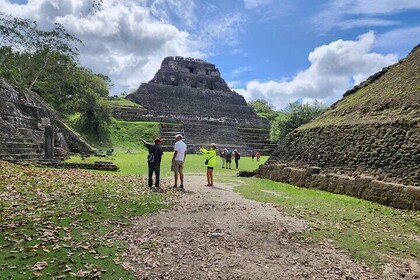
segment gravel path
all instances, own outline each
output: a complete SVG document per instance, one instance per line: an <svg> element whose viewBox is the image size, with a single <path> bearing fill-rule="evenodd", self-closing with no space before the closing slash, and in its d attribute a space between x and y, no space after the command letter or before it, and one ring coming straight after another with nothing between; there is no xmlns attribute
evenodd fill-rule
<svg viewBox="0 0 420 280"><path fill-rule="evenodd" d="M134 226L128 231L124 239L128 241L129 247L125 255L126 259L125 266L134 271L139 279L377 279L381 278L366 267L355 262L343 252L338 251L329 243L317 244L296 238L295 233L304 231L307 227L305 221L287 216L271 205L248 200L233 191L233 185L218 183L215 188L204 187L206 177L194 176L187 176L186 192L182 197L180 203L173 209L145 215L134 222Z"/></svg>

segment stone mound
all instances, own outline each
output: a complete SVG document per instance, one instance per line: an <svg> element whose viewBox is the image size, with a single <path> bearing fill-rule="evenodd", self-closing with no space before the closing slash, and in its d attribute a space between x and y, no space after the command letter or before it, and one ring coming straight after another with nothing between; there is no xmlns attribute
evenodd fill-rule
<svg viewBox="0 0 420 280"><path fill-rule="evenodd" d="M276 146L269 139L269 124L267 120L259 117L252 107L248 106L244 98L236 92L230 90L226 83L221 77L219 70L213 64L197 59L177 57L168 57L163 60L160 68L150 82L141 84L136 92L127 96L129 100L141 105L141 108L114 108L113 113L116 118L127 120L141 120L158 121L164 123L161 127L161 136L166 139L164 149L172 150L173 139L176 132L183 134L189 144L190 152L197 152L200 145L207 145L213 142L218 143L220 147L236 148L245 153L252 150L258 150L263 154L270 154ZM176 123L171 126L167 123Z"/></svg>
<svg viewBox="0 0 420 280"><path fill-rule="evenodd" d="M304 186L321 188L340 193L345 193L401 208L420 209L420 49L418 45L406 58L374 75L364 82L345 93L342 99L336 103L326 112L314 121L295 130L279 143L277 148L260 172L262 176L290 182ZM320 168L320 174L315 174L310 170L318 170L311 167ZM356 179L360 188L353 188ZM405 186L411 185L409 192ZM384 182L384 185L372 182ZM359 179L364 176L365 181Z"/></svg>
<svg viewBox="0 0 420 280"><path fill-rule="evenodd" d="M90 153L91 147L84 141L72 130L61 121L59 114L51 108L36 93L14 86L0 76L0 159L7 160L34 160L43 158L45 154L45 134L46 126L53 129L53 147L55 157L63 157L70 153Z"/></svg>

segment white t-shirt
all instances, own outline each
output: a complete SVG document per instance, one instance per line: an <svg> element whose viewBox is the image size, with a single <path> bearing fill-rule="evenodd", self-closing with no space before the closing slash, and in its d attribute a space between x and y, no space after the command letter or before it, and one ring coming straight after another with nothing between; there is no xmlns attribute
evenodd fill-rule
<svg viewBox="0 0 420 280"><path fill-rule="evenodd" d="M179 161L183 161L184 160L184 156L187 149L187 147L185 143L181 140L180 140L176 142L174 146L174 151L177 151L177 156L176 154L175 160Z"/></svg>

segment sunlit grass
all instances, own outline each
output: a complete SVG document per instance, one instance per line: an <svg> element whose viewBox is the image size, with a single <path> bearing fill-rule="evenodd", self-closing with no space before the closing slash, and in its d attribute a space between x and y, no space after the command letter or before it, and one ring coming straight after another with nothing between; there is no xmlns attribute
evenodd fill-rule
<svg viewBox="0 0 420 280"><path fill-rule="evenodd" d="M380 270L384 262L394 258L411 259L418 262L420 258L420 212L396 209L352 197L322 191L296 187L291 185L258 178L247 179L243 177L244 184L236 188L244 197L262 202L268 202L278 206L283 211L289 214L306 220L311 223L310 230L304 232L301 237L307 240L321 241L332 240L336 246L347 251L358 261L363 261L372 267Z"/></svg>
<svg viewBox="0 0 420 280"><path fill-rule="evenodd" d="M83 160L80 156L73 156L66 162L79 162L92 163L96 161L111 161L121 169L116 174L129 175L147 175L147 151L143 150L134 152L119 149L111 156L105 158L92 156ZM269 158L263 155L258 163L254 158L254 161L249 157L242 156L239 162L239 167L237 170L234 163L232 163L232 169L222 169L222 160L219 156L217 159L217 165L214 172L216 177L236 176L237 172L243 170L255 170ZM206 171L206 166L204 163L206 157L204 155L196 154L188 154L184 166L184 172L187 173L204 174ZM167 176L171 175L170 169L173 152L165 152L162 158L161 171L162 176ZM110 173L106 171L97 171L101 173Z"/></svg>

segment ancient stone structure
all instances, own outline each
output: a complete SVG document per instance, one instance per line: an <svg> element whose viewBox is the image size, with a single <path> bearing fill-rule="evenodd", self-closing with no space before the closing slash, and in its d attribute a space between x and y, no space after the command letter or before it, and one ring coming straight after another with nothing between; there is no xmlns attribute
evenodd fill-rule
<svg viewBox="0 0 420 280"><path fill-rule="evenodd" d="M226 83L221 77L219 70L214 65L199 59L189 58L185 58L178 56L174 57L167 57L162 61L161 67L149 83L177 86L183 86L188 87L230 92L230 90Z"/></svg>
<svg viewBox="0 0 420 280"><path fill-rule="evenodd" d="M230 90L226 83L221 77L219 70L214 65L199 59L176 57L168 57L163 60L161 67L150 82L142 84L136 92L129 95L128 99L142 106L142 108L114 108L113 113L116 118L126 120L144 120L161 122L161 133L164 140L164 149L171 150L175 131L181 133L186 137L192 152L198 151L198 146L205 145L215 142L221 147L238 148L244 153L254 149L258 150L263 154L270 154L274 149L275 145L269 141L269 124L266 119L258 117L254 110L248 105L243 97L235 92Z"/></svg>
<svg viewBox="0 0 420 280"><path fill-rule="evenodd" d="M26 160L56 157L62 157L71 152L80 153L90 153L91 147L85 142L73 131L62 122L57 112L51 108L35 93L12 85L0 76L0 159L7 160ZM45 135L48 136L46 140Z"/></svg>
<svg viewBox="0 0 420 280"><path fill-rule="evenodd" d="M258 171L259 175L275 180L288 182L301 186L318 188L334 192L347 194L401 208L420 209L420 47L416 47L406 58L374 75L365 82L346 92L341 100L336 103L324 114L312 122L294 131L279 143L278 147L264 166Z"/></svg>

